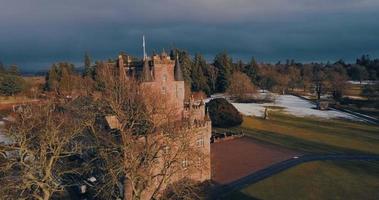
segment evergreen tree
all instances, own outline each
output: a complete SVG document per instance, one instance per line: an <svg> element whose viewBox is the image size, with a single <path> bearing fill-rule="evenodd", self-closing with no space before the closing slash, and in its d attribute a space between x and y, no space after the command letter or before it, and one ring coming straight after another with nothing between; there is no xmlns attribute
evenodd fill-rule
<svg viewBox="0 0 379 200"><path fill-rule="evenodd" d="M3 95L9 96L14 95L20 92L24 89L25 83L25 82L21 77L14 75L9 75L11 74L3 76L0 80L0 93Z"/></svg>
<svg viewBox="0 0 379 200"><path fill-rule="evenodd" d="M229 86L232 68L232 61L230 57L228 56L226 52L221 53L217 54L214 60L214 65L218 70L218 76L216 81L217 91L218 92L225 92L228 87Z"/></svg>
<svg viewBox="0 0 379 200"><path fill-rule="evenodd" d="M350 70L350 75L352 79L358 81L362 82L364 80L368 79L369 75L365 67L361 65L353 65Z"/></svg>
<svg viewBox="0 0 379 200"><path fill-rule="evenodd" d="M206 62L202 55L198 54L196 54L194 59L194 63L191 72L191 77L192 83L191 85L192 91L203 91L207 94L210 94L210 90L207 84L207 78L204 74L203 68L204 70L207 66Z"/></svg>
<svg viewBox="0 0 379 200"><path fill-rule="evenodd" d="M72 87L72 81L71 74L67 68L63 67L61 70L61 78L59 84L59 88L60 92L71 92L73 88Z"/></svg>
<svg viewBox="0 0 379 200"><path fill-rule="evenodd" d="M244 70L243 71L250 79L253 83L257 85L258 83L258 65L254 57L253 56L249 64L245 66Z"/></svg>
<svg viewBox="0 0 379 200"><path fill-rule="evenodd" d="M207 84L209 89L209 94L206 95L210 95L216 92L216 83L218 72L215 66L213 65L208 65L208 63L203 71L207 80Z"/></svg>
<svg viewBox="0 0 379 200"><path fill-rule="evenodd" d="M233 72L243 72L245 67L245 65L242 60L239 60L235 66L234 70L235 69Z"/></svg>
<svg viewBox="0 0 379 200"><path fill-rule="evenodd" d="M46 77L46 84L45 89L49 91L57 91L58 87L59 80L59 76L58 67L55 65L57 64L53 64Z"/></svg>
<svg viewBox="0 0 379 200"><path fill-rule="evenodd" d="M89 54L86 52L84 56L84 71L83 76L86 77L84 76L89 76L93 78L94 72L94 70L92 66L91 65L91 60Z"/></svg>

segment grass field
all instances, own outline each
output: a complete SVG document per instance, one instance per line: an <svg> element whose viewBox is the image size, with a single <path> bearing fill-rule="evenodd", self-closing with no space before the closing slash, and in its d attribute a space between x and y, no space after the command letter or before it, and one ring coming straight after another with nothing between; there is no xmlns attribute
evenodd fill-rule
<svg viewBox="0 0 379 200"><path fill-rule="evenodd" d="M226 199L267 199L274 200L285 199L298 200L308 199L312 200L327 199L363 199L367 200L374 199L379 199L379 163L365 162L341 161L317 161L303 164L292 168L252 185L251 185L229 195Z"/></svg>
<svg viewBox="0 0 379 200"><path fill-rule="evenodd" d="M246 187L229 195L226 199L379 199L379 162L333 161L318 161L302 164L292 168L252 185ZM310 117L297 117L285 114L278 110L270 112L270 119L266 120L256 117L245 117L242 125L231 130L238 131L242 131L248 136L257 140L273 144L306 153L364 153L379 154L379 126L369 125L364 123L344 120L327 120Z"/></svg>
<svg viewBox="0 0 379 200"><path fill-rule="evenodd" d="M279 111L271 111L269 120L264 120L258 117L244 117L244 123L239 127L233 128L234 131L242 131L248 136L258 140L289 148L298 151L309 153L368 153L379 154L379 126L370 125L359 122L340 120L330 120L308 117L297 117L285 114Z"/></svg>

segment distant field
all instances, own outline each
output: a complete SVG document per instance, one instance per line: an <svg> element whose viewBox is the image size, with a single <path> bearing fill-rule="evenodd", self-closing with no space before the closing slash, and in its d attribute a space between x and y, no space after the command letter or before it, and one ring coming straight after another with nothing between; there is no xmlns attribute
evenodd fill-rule
<svg viewBox="0 0 379 200"><path fill-rule="evenodd" d="M7 110L12 109L12 106L16 104L21 104L31 102L35 101L34 100L26 97L24 96L0 96L0 111L3 110Z"/></svg>
<svg viewBox="0 0 379 200"><path fill-rule="evenodd" d="M27 81L29 81L35 84L44 84L45 82L45 77L43 76L32 76L30 77L22 77Z"/></svg>
<svg viewBox="0 0 379 200"><path fill-rule="evenodd" d="M30 101L30 98L28 98L24 96L0 96L0 104L8 104L17 103L25 101Z"/></svg>
<svg viewBox="0 0 379 200"><path fill-rule="evenodd" d="M258 117L244 117L244 123L239 127L231 129L237 131L243 131L247 135L252 138L270 143L292 149L300 152L317 153L370 153L379 154L379 126L370 125L359 122L334 119L336 120L330 120L308 117L297 117L279 112L271 111L269 120L264 120Z"/></svg>
<svg viewBox="0 0 379 200"><path fill-rule="evenodd" d="M356 84L354 84L348 83L345 90L345 95L350 96L361 96L362 90L362 85Z"/></svg>
<svg viewBox="0 0 379 200"><path fill-rule="evenodd" d="M307 199L311 200L328 199L359 199L370 200L379 199L379 162L331 161L318 161L302 164L292 168L252 185L246 187L229 195L226 199L256 199L285 200L289 199L294 200L300 200Z"/></svg>

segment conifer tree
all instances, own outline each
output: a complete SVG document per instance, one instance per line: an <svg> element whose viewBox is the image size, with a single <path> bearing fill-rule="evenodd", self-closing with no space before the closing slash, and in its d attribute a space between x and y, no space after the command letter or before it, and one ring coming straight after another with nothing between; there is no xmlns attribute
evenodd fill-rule
<svg viewBox="0 0 379 200"><path fill-rule="evenodd" d="M245 65L242 60L239 60L235 66L235 71L233 72L243 72L245 67Z"/></svg>
<svg viewBox="0 0 379 200"><path fill-rule="evenodd" d="M84 76L89 76L93 77L94 70L91 65L91 60L89 55L86 51L84 58L84 71L83 76L86 77Z"/></svg>
<svg viewBox="0 0 379 200"><path fill-rule="evenodd" d="M257 77L258 79L258 65L254 57L253 56L249 64L245 66L244 70L243 71L248 77L249 75L249 77L254 84L257 84L258 82Z"/></svg>
<svg viewBox="0 0 379 200"><path fill-rule="evenodd" d="M217 92L225 92L228 87L229 86L232 69L232 61L230 57L228 56L226 52L221 53L217 54L214 60L214 65L218 70L218 75L216 83L217 88Z"/></svg>
<svg viewBox="0 0 379 200"><path fill-rule="evenodd" d="M2 95L11 96L16 94L20 92L24 89L25 83L25 82L21 77L9 74L2 77L1 76L0 83L0 92Z"/></svg>
<svg viewBox="0 0 379 200"><path fill-rule="evenodd" d="M198 54L196 54L194 59L194 63L192 68L191 75L192 84L191 85L192 91L203 91L208 94L210 94L210 92L209 88L207 84L207 78L204 74L203 68L204 70L207 66L206 62L202 55Z"/></svg>
<svg viewBox="0 0 379 200"><path fill-rule="evenodd" d="M46 85L45 89L49 91L56 91L58 88L59 77L58 73L58 69L56 65L57 64L53 64L46 77Z"/></svg>
<svg viewBox="0 0 379 200"><path fill-rule="evenodd" d="M59 88L60 92L71 92L72 88L72 82L71 75L68 69L64 67L61 70L61 78L59 84Z"/></svg>

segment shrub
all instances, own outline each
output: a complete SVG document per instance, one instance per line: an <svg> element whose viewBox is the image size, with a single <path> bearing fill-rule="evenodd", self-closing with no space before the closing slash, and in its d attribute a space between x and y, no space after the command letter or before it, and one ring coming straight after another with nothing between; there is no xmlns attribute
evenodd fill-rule
<svg viewBox="0 0 379 200"><path fill-rule="evenodd" d="M2 95L11 96L21 92L24 88L25 82L21 77L14 75L5 75L0 78L0 94Z"/></svg>
<svg viewBox="0 0 379 200"><path fill-rule="evenodd" d="M243 120L242 116L234 106L226 100L222 98L212 99L208 104L207 102L207 107L212 122L212 126L225 128L230 127L237 126L241 124Z"/></svg>

